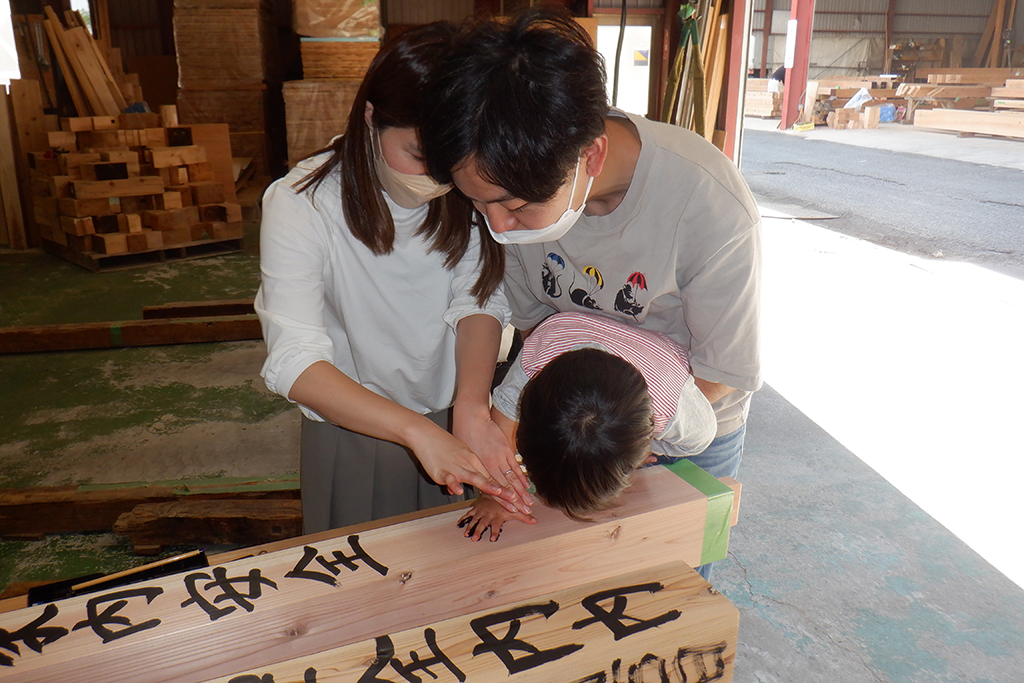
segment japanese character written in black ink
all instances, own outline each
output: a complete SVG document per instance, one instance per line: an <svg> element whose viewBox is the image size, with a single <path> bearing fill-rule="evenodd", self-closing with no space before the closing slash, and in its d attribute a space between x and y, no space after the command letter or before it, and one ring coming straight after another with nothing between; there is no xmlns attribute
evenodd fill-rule
<svg viewBox="0 0 1024 683"><path fill-rule="evenodd" d="M424 639L433 656L422 660L416 651L410 651L410 664L404 664L396 657L392 657L391 665L408 683L421 683L422 679L414 672L421 671L429 675L434 679L438 678L437 674L431 671L429 667L443 665L459 682L466 681L466 676L437 645L436 632L431 628L426 628L424 632Z"/></svg>
<svg viewBox="0 0 1024 683"><path fill-rule="evenodd" d="M284 575L289 578L297 578L310 579L323 582L333 586L339 585L336 578L340 573L339 564L354 572L358 569L355 561L361 561L381 575L386 576L389 569L375 560L359 545L359 535L352 535L347 538L349 544L353 551L352 555L347 556L341 551L333 551L334 561L328 560L320 555L316 548L309 546L304 546L304 554L292 570ZM328 572L308 570L314 559L322 567Z"/></svg>
<svg viewBox="0 0 1024 683"><path fill-rule="evenodd" d="M676 665L680 675L681 683L709 683L723 678L726 671L724 656L727 644L723 642L717 645L699 648L679 648L676 655Z"/></svg>
<svg viewBox="0 0 1024 683"><path fill-rule="evenodd" d="M46 605L40 616L24 626L13 632L0 628L0 648L20 656L20 650L16 642L20 641L30 649L40 654L43 647L56 641L69 633L68 629L60 626L43 626L57 615L58 607L53 603ZM4 652L0 652L0 666L14 666L14 659Z"/></svg>
<svg viewBox="0 0 1024 683"><path fill-rule="evenodd" d="M615 641L645 630L659 626L679 618L681 613L677 610L671 610L657 617L645 620L625 615L628 600L627 595L633 593L656 593L665 587L659 582L650 583L612 589L598 592L584 598L580 604L594 616L574 622L572 629L577 630L598 622L602 623L613 633ZM614 598L610 610L601 605L601 602L610 598Z"/></svg>
<svg viewBox="0 0 1024 683"><path fill-rule="evenodd" d="M161 619L153 619L134 625L127 616L118 614L128 603L129 598L145 597L147 605L164 592L162 588L155 586L148 587L133 588L100 595L89 599L86 608L87 618L76 624L72 630L90 627L106 643L155 627L161 623ZM123 627L116 630L111 629L110 626ZM98 608L105 605L100 612Z"/></svg>
<svg viewBox="0 0 1024 683"><path fill-rule="evenodd" d="M268 673L261 676L253 674L244 674L230 678L228 683L275 683L273 675ZM310 667L305 670L303 678L303 683L317 683L317 669Z"/></svg>
<svg viewBox="0 0 1024 683"><path fill-rule="evenodd" d="M390 679L381 678L377 676L389 665L408 683L422 683L422 678L415 672L424 672L436 681L439 676L429 667L444 666L460 682L466 681L466 676L438 646L434 629L426 628L424 632L424 638L433 656L422 660L417 651L410 651L410 664L405 664L396 657L392 640L387 634L376 639L376 657L356 683L395 683Z"/></svg>
<svg viewBox="0 0 1024 683"><path fill-rule="evenodd" d="M186 589L191 597L180 604L182 608L195 603L207 613L212 621L231 613L240 607L251 613L255 609L253 602L262 596L262 589L264 585L277 589L277 584L273 581L262 577L259 568L252 568L246 576L228 578L226 567L218 566L213 569L213 577L202 571L185 576ZM201 593L217 587L222 592L210 602ZM228 600L235 604L218 608L216 604ZM236 584L247 584L244 593L235 588ZM200 580L206 580L205 585L199 586Z"/></svg>
<svg viewBox="0 0 1024 683"><path fill-rule="evenodd" d="M368 668L358 679L357 683L394 683L376 676L386 668L394 655L394 648L392 640L388 635L380 636L375 639L376 651L376 656L371 662Z"/></svg>
<svg viewBox="0 0 1024 683"><path fill-rule="evenodd" d="M562 658L582 648L583 644L570 644L546 650L542 650L523 640L516 638L522 626L521 619L535 615L541 615L548 619L560 608L554 600L546 604L528 605L480 617L471 621L471 627L481 641L473 650L473 656L492 651L505 665L510 674L518 673ZM499 638L487 628L502 623L508 623L507 632ZM529 653L518 658L513 655L513 650Z"/></svg>
<svg viewBox="0 0 1024 683"><path fill-rule="evenodd" d="M655 680L659 683L670 683L670 680L665 659L649 653L643 656L640 661L635 664L630 665L628 672L628 681L639 683L648 683L649 679L644 672L653 669L656 676Z"/></svg>

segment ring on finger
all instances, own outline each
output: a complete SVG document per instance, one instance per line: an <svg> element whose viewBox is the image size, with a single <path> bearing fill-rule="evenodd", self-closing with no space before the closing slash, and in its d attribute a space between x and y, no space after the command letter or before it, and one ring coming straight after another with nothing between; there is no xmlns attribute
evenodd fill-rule
<svg viewBox="0 0 1024 683"><path fill-rule="evenodd" d="M504 473L506 477L510 476L512 474L513 470L511 468L504 472Z"/></svg>

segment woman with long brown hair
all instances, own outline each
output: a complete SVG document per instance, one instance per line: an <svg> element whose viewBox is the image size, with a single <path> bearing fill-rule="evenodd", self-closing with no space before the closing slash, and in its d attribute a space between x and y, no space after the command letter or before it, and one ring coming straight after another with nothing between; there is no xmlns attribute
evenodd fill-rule
<svg viewBox="0 0 1024 683"><path fill-rule="evenodd" d="M502 249L473 220L473 208L462 196L429 178L417 134L429 85L457 30L451 24L437 23L411 29L384 46L371 65L353 103L345 133L324 150L299 163L287 176L271 185L264 197L261 242L262 283L256 302L269 352L262 374L269 388L299 404L302 411L301 487L305 533L309 533L439 505L463 495L463 482L505 499L510 508L526 508L529 500L511 448L489 416L489 391L502 329L510 315L500 284L504 262ZM451 407L453 432L446 431Z"/></svg>

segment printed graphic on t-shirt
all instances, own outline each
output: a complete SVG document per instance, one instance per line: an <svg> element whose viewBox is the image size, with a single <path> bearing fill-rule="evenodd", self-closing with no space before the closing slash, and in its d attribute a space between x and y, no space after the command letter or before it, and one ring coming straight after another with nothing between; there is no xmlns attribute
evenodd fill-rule
<svg viewBox="0 0 1024 683"><path fill-rule="evenodd" d="M577 305L592 310L602 310L593 297L594 294L603 289L604 283L603 278L599 270L592 266L586 266L580 282L579 287L575 276L570 285L570 298Z"/></svg>
<svg viewBox="0 0 1024 683"><path fill-rule="evenodd" d="M562 292L561 285L559 281L561 275L565 268L565 263L561 256L553 252L548 254L542 267L542 271L541 275L544 292L551 298L557 298L561 296Z"/></svg>
<svg viewBox="0 0 1024 683"><path fill-rule="evenodd" d="M544 293L553 300L561 298L564 292L563 283L565 279L569 279L567 290L572 303L581 308L592 310L604 310L598 299L598 294L604 287L604 277L598 268L592 265L584 267L583 273L575 272L571 265L567 268L566 260L557 253L549 251L541 268L541 283ZM648 292L646 276L641 272L632 272L614 297L614 311L631 317L639 323L647 301L642 302L641 292Z"/></svg>
<svg viewBox="0 0 1024 683"><path fill-rule="evenodd" d="M634 272L628 277L626 282L616 296L614 310L623 313L632 317L636 320L639 315L643 312L644 308L637 300L638 292L647 290L647 285L645 276L639 272Z"/></svg>

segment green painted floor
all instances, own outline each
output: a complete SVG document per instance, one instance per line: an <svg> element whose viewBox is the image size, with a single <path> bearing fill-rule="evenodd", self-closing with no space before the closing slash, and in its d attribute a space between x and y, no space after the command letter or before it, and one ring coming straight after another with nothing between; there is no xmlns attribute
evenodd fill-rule
<svg viewBox="0 0 1024 683"><path fill-rule="evenodd" d="M0 356L0 488L253 477L294 477L298 466L298 414L292 405L267 390L258 374L265 355L262 342L254 341ZM0 253L0 327L142 319L142 307L177 302L253 298L259 281L258 224L247 224L244 252L193 260L171 262L97 274L39 251ZM51 535L40 541L0 541L0 590L9 583L69 578L96 572L116 572L155 559L135 557L127 541L111 533ZM165 556L192 548L166 548Z"/></svg>

